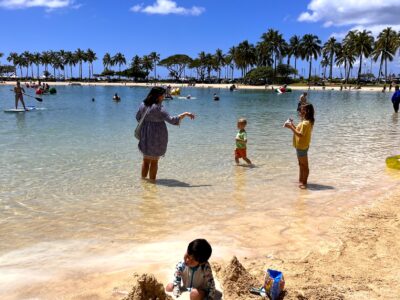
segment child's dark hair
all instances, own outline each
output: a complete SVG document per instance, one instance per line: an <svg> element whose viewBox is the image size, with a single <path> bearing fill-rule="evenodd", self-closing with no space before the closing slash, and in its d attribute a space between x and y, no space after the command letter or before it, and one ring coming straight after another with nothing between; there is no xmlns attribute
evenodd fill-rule
<svg viewBox="0 0 400 300"><path fill-rule="evenodd" d="M188 244L187 253L192 256L195 260L201 264L207 262L209 258L210 258L212 253L212 249L209 243L204 239L197 239Z"/></svg>
<svg viewBox="0 0 400 300"><path fill-rule="evenodd" d="M315 121L314 114L314 108L312 104L308 103L309 104L305 104L302 108L303 108L305 112L304 119L310 121L313 125Z"/></svg>
<svg viewBox="0 0 400 300"><path fill-rule="evenodd" d="M162 87L153 87L150 91L146 98L143 102L144 102L145 106L151 106L158 103L158 98L166 93L166 89L165 89Z"/></svg>

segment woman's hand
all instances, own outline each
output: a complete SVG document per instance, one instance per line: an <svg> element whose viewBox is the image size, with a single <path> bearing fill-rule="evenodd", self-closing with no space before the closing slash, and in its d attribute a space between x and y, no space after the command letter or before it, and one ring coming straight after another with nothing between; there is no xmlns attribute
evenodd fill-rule
<svg viewBox="0 0 400 300"><path fill-rule="evenodd" d="M196 116L192 113L189 112L185 112L179 115L180 120L181 120L186 117L190 117L191 120L192 118L192 121L195 117Z"/></svg>

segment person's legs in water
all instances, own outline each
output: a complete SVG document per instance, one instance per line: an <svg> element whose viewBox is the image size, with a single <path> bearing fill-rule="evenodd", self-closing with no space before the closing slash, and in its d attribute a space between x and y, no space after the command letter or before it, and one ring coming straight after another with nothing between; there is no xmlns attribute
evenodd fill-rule
<svg viewBox="0 0 400 300"><path fill-rule="evenodd" d="M307 183L309 174L308 157L309 156L301 156L303 157L298 157L300 169L300 183L299 187L303 189L306 189L307 187Z"/></svg>
<svg viewBox="0 0 400 300"><path fill-rule="evenodd" d="M248 165L252 165L252 163L247 157L243 157L243 161L244 159Z"/></svg>
<svg viewBox="0 0 400 300"><path fill-rule="evenodd" d="M393 106L395 113L398 113L399 107L399 102L395 102L394 101Z"/></svg>
<svg viewBox="0 0 400 300"><path fill-rule="evenodd" d="M299 166L299 183L300 183L299 187L303 189L307 188L307 182L309 173L308 160L308 149L303 150L297 149L296 149Z"/></svg>
<svg viewBox="0 0 400 300"><path fill-rule="evenodd" d="M142 170L142 179L145 179L147 176L149 172L150 166L150 164L151 160L144 158L143 157Z"/></svg>
<svg viewBox="0 0 400 300"><path fill-rule="evenodd" d="M149 176L150 180L154 182L156 179L158 168L158 161L156 158L155 160L151 160L150 165L150 172Z"/></svg>
<svg viewBox="0 0 400 300"><path fill-rule="evenodd" d="M16 95L15 98L15 106L16 110L18 107L18 103L20 100L22 104L24 109L27 111L27 109L24 102L22 94L20 95Z"/></svg>

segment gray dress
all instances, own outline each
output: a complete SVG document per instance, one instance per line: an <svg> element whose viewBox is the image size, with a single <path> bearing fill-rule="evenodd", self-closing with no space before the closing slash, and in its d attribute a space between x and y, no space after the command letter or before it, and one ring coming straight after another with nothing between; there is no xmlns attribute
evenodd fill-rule
<svg viewBox="0 0 400 300"><path fill-rule="evenodd" d="M138 147L143 154L145 158L153 159L157 159L165 154L167 149L168 139L168 132L167 127L165 121L173 125L179 125L180 121L178 116L171 117L169 114L161 104L153 104L144 119L141 129L141 135ZM142 116L146 111L148 107L142 102L136 115L136 120L139 122Z"/></svg>

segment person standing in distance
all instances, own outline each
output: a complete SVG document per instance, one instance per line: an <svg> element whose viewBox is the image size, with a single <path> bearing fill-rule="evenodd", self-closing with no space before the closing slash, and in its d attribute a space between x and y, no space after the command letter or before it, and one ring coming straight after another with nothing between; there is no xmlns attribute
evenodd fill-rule
<svg viewBox="0 0 400 300"><path fill-rule="evenodd" d="M399 85L396 85L395 87L395 91L393 95L391 100L393 104L393 106L395 113L398 113L400 101L400 94Z"/></svg>

